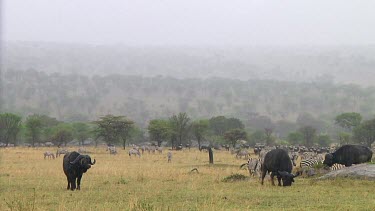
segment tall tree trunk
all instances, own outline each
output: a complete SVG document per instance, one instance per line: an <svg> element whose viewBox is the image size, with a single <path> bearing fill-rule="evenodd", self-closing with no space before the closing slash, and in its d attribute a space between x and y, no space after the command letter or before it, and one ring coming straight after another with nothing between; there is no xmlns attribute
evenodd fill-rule
<svg viewBox="0 0 375 211"><path fill-rule="evenodd" d="M210 146L208 150L209 154L209 163L212 164L213 164L213 152Z"/></svg>

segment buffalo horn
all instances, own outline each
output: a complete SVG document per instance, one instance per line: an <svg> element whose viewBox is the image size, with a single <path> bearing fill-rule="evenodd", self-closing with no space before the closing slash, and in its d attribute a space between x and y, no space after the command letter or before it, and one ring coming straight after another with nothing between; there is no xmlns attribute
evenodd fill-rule
<svg viewBox="0 0 375 211"><path fill-rule="evenodd" d="M75 157L77 158L73 161L69 163L74 164L77 162L82 158L85 156L82 155L80 155L77 157Z"/></svg>

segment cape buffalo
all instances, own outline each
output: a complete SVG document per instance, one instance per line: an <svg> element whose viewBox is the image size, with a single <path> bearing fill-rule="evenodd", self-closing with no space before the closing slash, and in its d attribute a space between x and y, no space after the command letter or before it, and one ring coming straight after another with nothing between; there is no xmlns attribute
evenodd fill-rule
<svg viewBox="0 0 375 211"><path fill-rule="evenodd" d="M372 155L373 154L371 150L367 147L359 145L344 145L338 149L333 153L326 154L325 157L323 164L328 165L330 168L333 164L338 163L347 166L347 167L352 165L353 164L358 164L367 162L371 161Z"/></svg>
<svg viewBox="0 0 375 211"><path fill-rule="evenodd" d="M93 163L89 155L82 155L77 152L74 151L69 153L65 154L63 161L63 169L68 181L67 189L69 190L69 189L73 191L75 189L80 190L80 184L83 173L84 173L88 172L86 171L92 167L90 166L95 164L96 161L95 158ZM76 184L76 178L77 180L77 187Z"/></svg>
<svg viewBox="0 0 375 211"><path fill-rule="evenodd" d="M292 163L290 158L288 154L285 150L281 149L275 149L270 151L265 155L265 156L262 167L262 177L261 184L263 185L264 178L267 172L271 172L271 179L272 185L276 185L274 183L274 177L276 174L278 181L278 186L281 186L281 178L283 182L283 186L291 186L292 182L294 182L294 177L298 176L298 174L296 175L291 174L292 168Z"/></svg>

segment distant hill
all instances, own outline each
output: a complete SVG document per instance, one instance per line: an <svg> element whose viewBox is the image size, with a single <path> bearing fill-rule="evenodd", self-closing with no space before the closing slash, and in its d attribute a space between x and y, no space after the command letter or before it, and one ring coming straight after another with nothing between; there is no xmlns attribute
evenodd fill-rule
<svg viewBox="0 0 375 211"><path fill-rule="evenodd" d="M57 72L64 74L105 75L111 74L132 75L138 75L146 77L158 76L180 78L199 78L203 79L215 77L244 80L244 81L257 79L264 80L293 81L303 82L324 81L340 83L353 83L366 86L374 85L375 77L375 46L343 47L255 47L229 48L209 47L205 48L181 47L131 47L119 45L103 46L53 43L10 42L5 44L5 50L3 54L3 59L8 70L25 70L32 69L49 73Z"/></svg>

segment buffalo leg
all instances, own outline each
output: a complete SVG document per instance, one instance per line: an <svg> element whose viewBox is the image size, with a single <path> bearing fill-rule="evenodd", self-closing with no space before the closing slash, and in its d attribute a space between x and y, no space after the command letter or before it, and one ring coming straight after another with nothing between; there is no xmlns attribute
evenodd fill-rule
<svg viewBox="0 0 375 211"><path fill-rule="evenodd" d="M270 176L271 178L271 182L273 186L275 186L274 181L274 173L272 172Z"/></svg>
<svg viewBox="0 0 375 211"><path fill-rule="evenodd" d="M70 180L68 176L67 178L67 183L68 181L67 190L71 189L70 188Z"/></svg>
<svg viewBox="0 0 375 211"><path fill-rule="evenodd" d="M278 186L281 186L281 177L279 176L277 176L278 182Z"/></svg>
<svg viewBox="0 0 375 211"><path fill-rule="evenodd" d="M72 191L76 189L76 178L74 177L70 177L71 185L71 189Z"/></svg>
<svg viewBox="0 0 375 211"><path fill-rule="evenodd" d="M262 173L261 178L262 176L261 181L262 186L263 185L265 176L266 175L266 171L262 171Z"/></svg>
<svg viewBox="0 0 375 211"><path fill-rule="evenodd" d="M80 190L80 184L82 176L83 175L79 175L77 179L77 190Z"/></svg>

